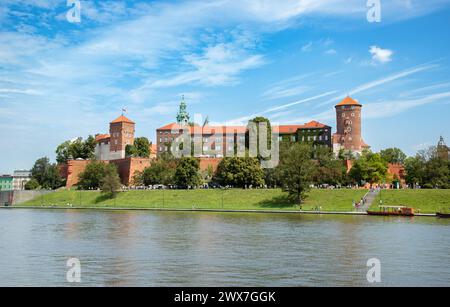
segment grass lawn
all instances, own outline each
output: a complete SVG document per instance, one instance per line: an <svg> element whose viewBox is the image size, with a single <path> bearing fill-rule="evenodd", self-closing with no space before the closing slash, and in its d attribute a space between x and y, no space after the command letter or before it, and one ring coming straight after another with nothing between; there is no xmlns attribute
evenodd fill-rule
<svg viewBox="0 0 450 307"><path fill-rule="evenodd" d="M132 191L122 192L114 199L107 198L98 191L87 191L63 190L42 196L20 205L23 206L66 206L71 203L74 207L94 207L103 208L107 207L134 208L183 208L190 209L194 207L198 209L263 210L298 210L298 207L288 201L287 194L278 189L272 190L252 190L232 189L228 190L166 190ZM368 191L364 190L352 190L348 189L336 190L315 190L310 191L309 196L303 205L303 210L312 210L316 207L320 207L324 211L352 211L352 199L358 200Z"/></svg>
<svg viewBox="0 0 450 307"><path fill-rule="evenodd" d="M402 205L412 207L420 210L420 213L435 213L445 208L449 211L450 205L450 190L425 190L392 190L382 191L373 204L371 208L373 210L377 210L381 196L384 205Z"/></svg>

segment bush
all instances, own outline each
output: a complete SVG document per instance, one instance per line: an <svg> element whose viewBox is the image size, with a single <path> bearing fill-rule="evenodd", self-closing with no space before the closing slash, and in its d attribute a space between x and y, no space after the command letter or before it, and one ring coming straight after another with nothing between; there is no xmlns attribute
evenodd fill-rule
<svg viewBox="0 0 450 307"><path fill-rule="evenodd" d="M25 184L25 190L36 190L40 187L39 182L35 179L34 178L32 179Z"/></svg>

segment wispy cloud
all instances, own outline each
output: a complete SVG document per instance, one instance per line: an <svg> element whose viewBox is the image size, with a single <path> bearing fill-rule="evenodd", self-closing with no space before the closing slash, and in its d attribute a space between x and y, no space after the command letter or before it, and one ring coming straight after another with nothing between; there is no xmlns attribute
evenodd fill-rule
<svg viewBox="0 0 450 307"><path fill-rule="evenodd" d="M364 106L364 116L367 118L380 118L391 117L404 112L410 109L429 104L449 99L450 97L450 91L446 92L437 93L425 96L421 98L414 99L391 100L372 103L366 103Z"/></svg>
<svg viewBox="0 0 450 307"><path fill-rule="evenodd" d="M308 102L312 101L332 95L336 93L336 91L332 91L328 92L317 95L299 100L289 103L272 107L261 112L246 116L230 120L229 122L238 123L242 123L247 121L257 116L258 116L280 111L288 108L294 106L302 104Z"/></svg>
<svg viewBox="0 0 450 307"><path fill-rule="evenodd" d="M392 56L394 53L392 50L386 49L381 48L377 46L371 46L369 50L369 52L372 56L372 59L373 63L381 63L383 64L392 61Z"/></svg>
<svg viewBox="0 0 450 307"><path fill-rule="evenodd" d="M335 102L344 98L348 95L352 96L363 92L376 87L389 83L414 74L425 71L430 70L439 66L438 64L428 63L417 66L408 69L388 76L383 78L368 82L356 87L349 91L331 99L319 104L318 106L322 106L327 105L333 102Z"/></svg>

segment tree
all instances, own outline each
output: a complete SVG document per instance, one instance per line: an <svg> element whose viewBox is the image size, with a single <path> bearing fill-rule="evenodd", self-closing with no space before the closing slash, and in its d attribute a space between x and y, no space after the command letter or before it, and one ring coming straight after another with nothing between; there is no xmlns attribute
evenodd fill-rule
<svg viewBox="0 0 450 307"><path fill-rule="evenodd" d="M327 147L320 146L315 148L313 152L313 157L316 162L315 173L314 171L313 179L316 184L342 185L345 182L346 168L343 160L337 159L332 150Z"/></svg>
<svg viewBox="0 0 450 307"><path fill-rule="evenodd" d="M90 136L85 140L80 137L72 141L66 141L58 146L56 150L56 155L57 155L56 159L58 163L66 163L68 160L85 159L83 160L92 159L95 157L95 150L96 142L94 136Z"/></svg>
<svg viewBox="0 0 450 307"><path fill-rule="evenodd" d="M414 157L409 157L405 160L404 165L406 174L405 179L406 183L414 187L417 185L422 185L423 183L425 173L426 161L425 161L418 156Z"/></svg>
<svg viewBox="0 0 450 307"><path fill-rule="evenodd" d="M427 149L419 151L415 157L410 157L405 160L406 182L412 186L418 185L424 188L450 188L450 161L439 155L437 147L432 146Z"/></svg>
<svg viewBox="0 0 450 307"><path fill-rule="evenodd" d="M214 179L218 182L223 185L229 185L234 187L238 187L242 188L251 186L258 187L264 185L264 173L262 169L259 161L257 158L243 157L228 157L223 159L219 164Z"/></svg>
<svg viewBox="0 0 450 307"><path fill-rule="evenodd" d="M78 188L86 190L93 189L98 189L101 187L102 181L106 175L106 164L102 162L98 161L93 161L87 165L84 171L79 176Z"/></svg>
<svg viewBox="0 0 450 307"><path fill-rule="evenodd" d="M36 180L41 187L45 189L55 189L59 188L64 185L64 181L61 177L57 165L51 163L48 157L44 157L37 160L34 165L31 171L32 178Z"/></svg>
<svg viewBox="0 0 450 307"><path fill-rule="evenodd" d="M159 184L167 185L174 184L174 180L175 172L177 165L176 161L171 159L167 160L163 159L159 159L159 160L152 162L151 166L147 168L142 172L141 179L143 185L148 186L152 185Z"/></svg>
<svg viewBox="0 0 450 307"><path fill-rule="evenodd" d="M399 163L403 164L405 160L407 157L406 155L401 149L397 148L389 148L380 151L380 154L383 159L384 160L388 163Z"/></svg>
<svg viewBox="0 0 450 307"><path fill-rule="evenodd" d="M199 185L201 181L199 173L199 160L195 158L191 157L184 157L180 159L175 172L175 184L181 187L187 188L191 187L195 187Z"/></svg>
<svg viewBox="0 0 450 307"><path fill-rule="evenodd" d="M121 187L121 183L119 175L116 166L112 164L109 164L104 166L105 170L105 174L102 180L101 181L101 187L102 193L106 194L111 196L112 198L116 196Z"/></svg>
<svg viewBox="0 0 450 307"><path fill-rule="evenodd" d="M313 178L315 166L311 158L312 152L310 145L294 143L287 151L282 154L278 168L280 179L282 183L283 191L288 192L290 197L299 204L301 204L310 188Z"/></svg>
<svg viewBox="0 0 450 307"><path fill-rule="evenodd" d="M35 179L33 178L25 184L25 190L35 190L39 188L40 187L39 182Z"/></svg>
<svg viewBox="0 0 450 307"><path fill-rule="evenodd" d="M150 156L150 150L151 142L145 137L138 137L140 138L135 138L134 143L133 145L127 145L126 148L126 156L130 157L149 158Z"/></svg>
<svg viewBox="0 0 450 307"><path fill-rule="evenodd" d="M445 189L450 188L450 163L446 160L443 159L436 155L427 161L424 173L424 180L425 182L423 186L426 188L438 188Z"/></svg>
<svg viewBox="0 0 450 307"><path fill-rule="evenodd" d="M350 178L356 183L362 183L366 182L371 183L380 183L385 180L386 180L388 167L387 162L377 153L373 153L369 151L365 151L359 159L355 161L353 166L349 174Z"/></svg>

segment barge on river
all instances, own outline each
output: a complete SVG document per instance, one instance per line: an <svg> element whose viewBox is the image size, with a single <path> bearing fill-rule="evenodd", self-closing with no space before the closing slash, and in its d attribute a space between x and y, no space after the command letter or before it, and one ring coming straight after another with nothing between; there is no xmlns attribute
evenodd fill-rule
<svg viewBox="0 0 450 307"><path fill-rule="evenodd" d="M404 206L379 206L379 210L377 211L367 211L368 216L369 215L386 216L414 216L415 212L414 208L412 208Z"/></svg>

